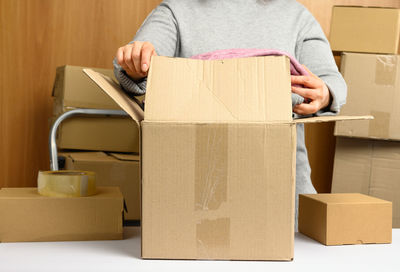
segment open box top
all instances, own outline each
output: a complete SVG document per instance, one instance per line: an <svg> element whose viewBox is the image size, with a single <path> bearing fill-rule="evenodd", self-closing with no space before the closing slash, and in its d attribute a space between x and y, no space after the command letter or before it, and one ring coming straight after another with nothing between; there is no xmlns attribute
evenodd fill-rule
<svg viewBox="0 0 400 272"><path fill-rule="evenodd" d="M145 111L121 89L119 85L110 78L90 69L84 69L85 73L94 81L133 118L139 126L142 120L155 122L230 123L247 123L251 122L274 123L306 123L325 122L345 120L372 119L372 116L327 116L292 120L290 66L290 59L284 56L274 56L243 58L223 60L198 60L157 56L152 58L148 79L145 103L146 107Z"/></svg>

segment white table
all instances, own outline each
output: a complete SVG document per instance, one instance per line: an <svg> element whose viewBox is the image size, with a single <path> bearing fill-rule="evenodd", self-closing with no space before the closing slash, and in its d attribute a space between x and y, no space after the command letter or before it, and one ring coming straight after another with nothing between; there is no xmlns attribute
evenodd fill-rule
<svg viewBox="0 0 400 272"><path fill-rule="evenodd" d="M393 243L389 245L371 245L333 246L327 247L298 233L295 237L295 257L293 262L260 262L238 261L181 261L159 260L140 260L140 229L136 227L126 227L125 232L125 239L118 241L64 242L40 243L0 243L0 272L25 271L38 271L42 272L49 271L53 272L60 271L107 271L111 272L122 271L182 271L189 272L196 271L207 272L216 271L220 272L229 271L333 271L337 272L354 270L359 271L400 271L400 229L393 229Z"/></svg>

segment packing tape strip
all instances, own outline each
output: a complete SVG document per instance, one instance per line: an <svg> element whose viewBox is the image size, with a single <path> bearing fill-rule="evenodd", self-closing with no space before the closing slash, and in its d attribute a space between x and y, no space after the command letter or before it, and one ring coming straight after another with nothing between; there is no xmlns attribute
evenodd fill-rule
<svg viewBox="0 0 400 272"><path fill-rule="evenodd" d="M82 197L94 195L96 192L96 188L95 173L87 171L76 171L64 170L62 171L39 171L38 178L38 191L40 195L52 197Z"/></svg>

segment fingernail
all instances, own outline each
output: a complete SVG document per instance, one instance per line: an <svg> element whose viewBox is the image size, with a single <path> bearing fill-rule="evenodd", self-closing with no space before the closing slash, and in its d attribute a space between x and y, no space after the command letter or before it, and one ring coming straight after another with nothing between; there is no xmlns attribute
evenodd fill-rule
<svg viewBox="0 0 400 272"><path fill-rule="evenodd" d="M142 71L146 72L148 68L148 65L147 64L143 64L142 67Z"/></svg>

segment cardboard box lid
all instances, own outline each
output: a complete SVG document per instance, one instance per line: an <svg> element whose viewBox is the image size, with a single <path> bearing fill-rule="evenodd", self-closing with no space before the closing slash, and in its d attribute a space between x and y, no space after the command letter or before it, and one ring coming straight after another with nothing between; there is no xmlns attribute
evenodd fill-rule
<svg viewBox="0 0 400 272"><path fill-rule="evenodd" d="M210 61L163 57L153 57L147 85L146 104L146 112L122 90L118 84L108 77L89 69L82 70L94 81L128 113L139 126L141 121L194 122L230 122L245 123L252 122L275 123L293 123L291 105L291 95L289 61L287 57L267 56L263 57ZM328 122L342 120L357 120L372 119L372 116L324 116L320 117L297 119L294 123L305 123Z"/></svg>
<svg viewBox="0 0 400 272"><path fill-rule="evenodd" d="M89 108L112 109L121 109L110 97L101 92L99 88L89 80L83 76L82 71L85 67L66 65L65 66L57 67L56 72L56 76L52 94L59 101L58 103L60 107L75 108ZM112 78L114 77L112 69L91 68L94 70ZM59 109L59 111L64 110L65 112L65 109Z"/></svg>
<svg viewBox="0 0 400 272"><path fill-rule="evenodd" d="M111 199L119 198L123 198L122 194L119 187L97 187L97 194L89 197L73 198L66 198L48 197L42 196L38 193L37 188L2 188L0 191L0 199L12 199L16 198L21 199L44 198L48 199L71 200L71 199L80 200L89 198L92 199L98 199L113 198ZM122 205L121 210L122 212Z"/></svg>
<svg viewBox="0 0 400 272"><path fill-rule="evenodd" d="M119 160L124 161L138 161L140 160L140 156L138 154L134 154L118 153L110 153L109 156L111 156Z"/></svg>
<svg viewBox="0 0 400 272"><path fill-rule="evenodd" d="M152 66L148 78L145 118L146 121L158 121L241 122L256 121L260 122L281 121L285 122L292 121L290 73L290 63L288 58L283 56L272 56L268 57L260 57L240 58L221 60L208 60L202 61L190 59L162 57L152 58Z"/></svg>
<svg viewBox="0 0 400 272"><path fill-rule="evenodd" d="M114 161L114 159L103 152L67 152L69 153L64 153L62 154L69 157L74 161L97 161L95 162L104 161L108 162L110 161Z"/></svg>
<svg viewBox="0 0 400 272"><path fill-rule="evenodd" d="M305 195L305 196L323 203L331 205L338 204L353 204L374 203L382 203L387 204L391 203L391 202L377 198L362 194L356 193L343 193L339 194L309 194Z"/></svg>

